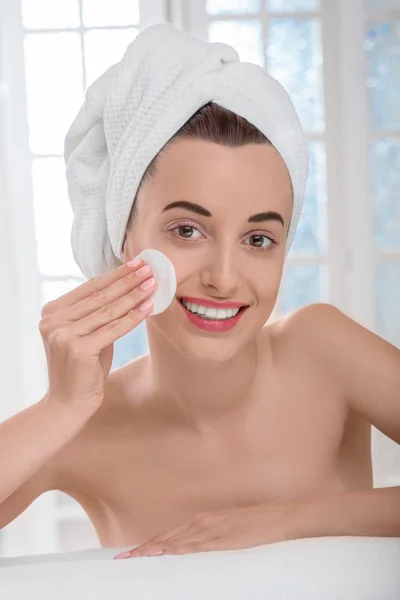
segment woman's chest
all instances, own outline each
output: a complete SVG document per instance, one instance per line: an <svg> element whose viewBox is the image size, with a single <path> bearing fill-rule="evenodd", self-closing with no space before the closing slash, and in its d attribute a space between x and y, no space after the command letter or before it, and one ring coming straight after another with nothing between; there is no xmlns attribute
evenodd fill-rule
<svg viewBox="0 0 400 600"><path fill-rule="evenodd" d="M308 412L304 410L278 411L254 422L246 422L227 439L222 440L217 436L204 439L189 438L181 432L171 431L167 435L153 436L105 442L96 449L92 446L90 452L81 451L79 464L70 480L70 492L82 504L94 524L102 545L122 545L140 542L167 529L177 526L199 512L217 511L236 506L252 505L270 501L294 499L326 491L343 491L345 486L339 472L337 461L344 429L339 414L332 411L328 419L314 411Z"/></svg>

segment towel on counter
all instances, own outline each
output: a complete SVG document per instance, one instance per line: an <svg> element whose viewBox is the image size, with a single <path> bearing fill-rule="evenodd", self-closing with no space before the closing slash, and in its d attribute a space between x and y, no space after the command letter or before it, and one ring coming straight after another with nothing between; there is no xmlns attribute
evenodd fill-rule
<svg viewBox="0 0 400 600"><path fill-rule="evenodd" d="M303 538L242 550L197 553L177 556L148 557L113 561L114 554L130 548L98 549L51 555L0 559L0 598L6 600L113 600L117 599L130 600L400 600L400 538L348 537Z"/></svg>
<svg viewBox="0 0 400 600"><path fill-rule="evenodd" d="M240 61L237 51L227 44L205 41L180 31L170 24L162 23L145 28L128 47L121 61L111 67L88 88L84 103L66 135L64 153L69 197L74 214L71 242L74 259L86 277L91 278L122 264L121 253L127 223L137 189L148 164L198 109L212 101L245 118L265 135L280 153L290 173L294 194L294 206L286 250L290 248L301 211L308 172L308 153L306 139L290 97L283 87L260 66Z"/></svg>

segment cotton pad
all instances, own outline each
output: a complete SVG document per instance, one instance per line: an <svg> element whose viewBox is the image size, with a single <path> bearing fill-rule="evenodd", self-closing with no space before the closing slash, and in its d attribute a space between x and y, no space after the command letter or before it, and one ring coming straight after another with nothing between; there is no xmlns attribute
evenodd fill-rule
<svg viewBox="0 0 400 600"><path fill-rule="evenodd" d="M154 249L146 249L140 253L137 257L142 259L152 267L154 276L157 283L157 289L150 298L154 305L153 309L149 314L150 317L161 313L166 310L172 301L175 295L177 286L175 270L173 265L166 255L159 251Z"/></svg>

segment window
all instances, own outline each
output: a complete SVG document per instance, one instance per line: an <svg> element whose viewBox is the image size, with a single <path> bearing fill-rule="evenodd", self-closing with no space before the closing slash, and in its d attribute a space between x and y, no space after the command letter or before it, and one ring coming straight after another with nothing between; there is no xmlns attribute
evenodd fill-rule
<svg viewBox="0 0 400 600"><path fill-rule="evenodd" d="M400 181L400 1L386 1L379 3L374 0L367 0L367 4L371 9L368 15L364 45L366 60L366 81L370 130L369 151L369 162L371 189L371 207L373 227L373 242L376 254L374 281L376 304L377 327L380 334L394 344L400 345L399 287L400 283L400 203L399 199ZM398 8L397 13L387 14L384 8Z"/></svg>

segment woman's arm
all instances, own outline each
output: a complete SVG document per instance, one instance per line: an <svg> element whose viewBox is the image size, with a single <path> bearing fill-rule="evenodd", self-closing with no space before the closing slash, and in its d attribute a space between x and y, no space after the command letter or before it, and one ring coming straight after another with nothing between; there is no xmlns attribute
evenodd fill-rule
<svg viewBox="0 0 400 600"><path fill-rule="evenodd" d="M293 539L314 537L337 536L400 537L400 486L392 487L332 493L310 499L303 503L299 503L293 521Z"/></svg>
<svg viewBox="0 0 400 600"><path fill-rule="evenodd" d="M49 399L47 395L38 402L15 414L0 424L0 528L4 526L4 507L7 499L37 473L65 446L81 431L94 413L93 408L83 404L69 407L65 404L54 399Z"/></svg>
<svg viewBox="0 0 400 600"><path fill-rule="evenodd" d="M226 509L210 513L199 514L174 529L163 532L133 549L119 554L114 558L132 558L142 556L156 556L162 554L181 554L210 551L244 549L277 542L316 537L355 536L388 537L400 537L400 487L332 493L300 502L273 502L251 506Z"/></svg>

